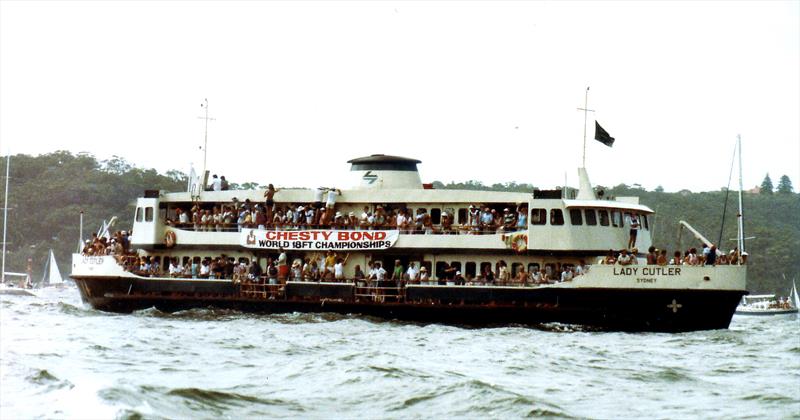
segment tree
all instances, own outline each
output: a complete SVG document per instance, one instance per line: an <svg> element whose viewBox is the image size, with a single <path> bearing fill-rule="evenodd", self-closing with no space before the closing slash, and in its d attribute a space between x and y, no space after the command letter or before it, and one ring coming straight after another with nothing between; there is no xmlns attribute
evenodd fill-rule
<svg viewBox="0 0 800 420"><path fill-rule="evenodd" d="M787 175L783 175L780 179L777 189L777 192L783 194L789 194L793 192L793 187L790 179Z"/></svg>
<svg viewBox="0 0 800 420"><path fill-rule="evenodd" d="M760 189L760 193L763 194L772 194L773 192L773 184L768 173L767 173L764 179L761 184Z"/></svg>

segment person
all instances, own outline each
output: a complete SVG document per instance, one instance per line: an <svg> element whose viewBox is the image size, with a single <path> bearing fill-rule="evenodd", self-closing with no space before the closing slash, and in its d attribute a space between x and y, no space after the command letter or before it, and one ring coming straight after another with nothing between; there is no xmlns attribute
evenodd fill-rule
<svg viewBox="0 0 800 420"><path fill-rule="evenodd" d="M601 264L606 265L613 265L616 263L616 259L614 256L614 252L613 250L609 250L607 254L603 260L602 260Z"/></svg>
<svg viewBox="0 0 800 420"><path fill-rule="evenodd" d="M632 248L636 245L637 234L640 227L639 221L637 215L633 214L630 217L630 233L629 240L627 248Z"/></svg>
<svg viewBox="0 0 800 420"><path fill-rule="evenodd" d="M252 260L249 268L248 279L252 280L257 281L259 280L261 275L262 275L262 270L260 265L258 264L256 258L252 259Z"/></svg>
<svg viewBox="0 0 800 420"><path fill-rule="evenodd" d="M750 255L746 252L743 252L742 251L740 261L741 259L741 264L744 265L747 263L748 255Z"/></svg>
<svg viewBox="0 0 800 420"><path fill-rule="evenodd" d="M265 203L266 220L272 221L273 217L274 205L275 205L274 198L275 193L279 191L270 183L264 193Z"/></svg>
<svg viewBox="0 0 800 420"><path fill-rule="evenodd" d="M279 247L279 256L276 264L278 271L278 277L281 282L285 282L288 277L289 273L289 268L287 260L287 255L282 247Z"/></svg>
<svg viewBox="0 0 800 420"><path fill-rule="evenodd" d="M573 280L574 276L570 267L568 264L565 264L562 271L560 281L563 282L568 282Z"/></svg>
<svg viewBox="0 0 800 420"><path fill-rule="evenodd" d="M656 264L657 256L657 251L655 247L651 245L648 249L648 253L646 256L647 265L654 265Z"/></svg>
<svg viewBox="0 0 800 420"><path fill-rule="evenodd" d="M226 179L225 176L221 176L220 179L220 186L222 191L226 191L229 190L229 183Z"/></svg>
<svg viewBox="0 0 800 420"><path fill-rule="evenodd" d="M501 285L506 285L510 280L510 273L507 266L506 262L504 260L500 260L498 264L499 264L498 275L498 280L500 281Z"/></svg>
<svg viewBox="0 0 800 420"><path fill-rule="evenodd" d="M333 268L334 273L334 277L337 282L342 282L344 279L344 267L349 257L349 253L343 258L337 258Z"/></svg>
<svg viewBox="0 0 800 420"><path fill-rule="evenodd" d="M527 229L527 207L520 205L517 209L517 221L516 226L518 231L521 231Z"/></svg>
<svg viewBox="0 0 800 420"><path fill-rule="evenodd" d="M516 282L521 286L526 286L528 281L528 274L525 269L524 267L520 267L516 277Z"/></svg>
<svg viewBox="0 0 800 420"><path fill-rule="evenodd" d="M385 280L386 272L386 271L382 266L381 262L375 262L374 265L374 273L375 279L376 281L381 282Z"/></svg>
<svg viewBox="0 0 800 420"><path fill-rule="evenodd" d="M326 207L332 215L335 208L336 200L336 196L342 194L340 189L332 188L327 190Z"/></svg>
<svg viewBox="0 0 800 420"><path fill-rule="evenodd" d="M215 191L221 191L221 181L218 176L215 173L212 177L212 182L210 188L210 190Z"/></svg>
<svg viewBox="0 0 800 420"><path fill-rule="evenodd" d="M694 266L699 264L699 259L697 255L697 251L696 248L692 248L689 250L688 261L688 265L690 265Z"/></svg>
<svg viewBox="0 0 800 420"><path fill-rule="evenodd" d="M509 208L505 208L503 212L502 218L503 222L502 230L505 232L510 232L515 230L516 226L516 220L515 215L511 212Z"/></svg>
<svg viewBox="0 0 800 420"><path fill-rule="evenodd" d="M665 249L661 249L658 254L657 258L656 259L656 264L660 266L666 266L668 261L667 260L667 252Z"/></svg>
<svg viewBox="0 0 800 420"><path fill-rule="evenodd" d="M169 266L169 272L170 276L174 277L178 277L183 271L183 268L179 263L177 258L172 258L172 259Z"/></svg>
<svg viewBox="0 0 800 420"><path fill-rule="evenodd" d="M430 283L430 279L427 268L423 265L420 269L419 276L419 282L422 284L428 284Z"/></svg>
<svg viewBox="0 0 800 420"><path fill-rule="evenodd" d="M396 281L394 282L398 282L403 279L401 278L403 277L404 269L402 265L401 260L397 259L399 260L395 260L393 271L390 277L390 279Z"/></svg>
<svg viewBox="0 0 800 420"><path fill-rule="evenodd" d="M631 265L632 263L632 258L630 254L629 256L627 249L622 249L620 255L617 257L616 262L620 265Z"/></svg>
<svg viewBox="0 0 800 420"><path fill-rule="evenodd" d="M532 283L537 284L542 284L547 282L543 280L543 278L541 270L532 269L531 277Z"/></svg>
<svg viewBox="0 0 800 420"><path fill-rule="evenodd" d="M364 273L361 268L359 264L355 266L354 275L354 279L356 283L359 287L363 287L366 277L365 273Z"/></svg>
<svg viewBox="0 0 800 420"><path fill-rule="evenodd" d="M705 259L705 265L709 265L712 266L716 265L717 257L717 249L715 245L711 244L709 251Z"/></svg>
<svg viewBox="0 0 800 420"><path fill-rule="evenodd" d="M416 263L412 262L411 262L406 272L406 276L410 283L415 284L419 283L418 281L418 277L419 273L416 267Z"/></svg>
<svg viewBox="0 0 800 420"><path fill-rule="evenodd" d="M454 279L454 285L464 285L466 284L466 280L465 279L462 275L461 271L456 271Z"/></svg>

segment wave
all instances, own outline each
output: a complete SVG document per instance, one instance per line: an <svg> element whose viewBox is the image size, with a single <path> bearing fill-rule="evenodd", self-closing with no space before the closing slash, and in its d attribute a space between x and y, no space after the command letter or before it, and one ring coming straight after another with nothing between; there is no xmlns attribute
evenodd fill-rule
<svg viewBox="0 0 800 420"><path fill-rule="evenodd" d="M45 369L40 369L29 375L26 379L30 383L44 387L46 391L50 391L63 388L74 388L73 384L67 380L63 380L57 377Z"/></svg>

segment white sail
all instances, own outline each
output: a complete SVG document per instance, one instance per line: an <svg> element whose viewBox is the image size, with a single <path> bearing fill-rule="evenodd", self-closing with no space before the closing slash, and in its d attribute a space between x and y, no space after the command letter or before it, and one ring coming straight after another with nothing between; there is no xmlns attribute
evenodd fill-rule
<svg viewBox="0 0 800 420"><path fill-rule="evenodd" d="M49 284L54 285L63 284L63 279L58 268L53 251L50 249L49 273Z"/></svg>
<svg viewBox="0 0 800 420"><path fill-rule="evenodd" d="M794 280L793 281L793 290L792 288L793 301L794 307L800 309L800 296L798 296L798 294Z"/></svg>

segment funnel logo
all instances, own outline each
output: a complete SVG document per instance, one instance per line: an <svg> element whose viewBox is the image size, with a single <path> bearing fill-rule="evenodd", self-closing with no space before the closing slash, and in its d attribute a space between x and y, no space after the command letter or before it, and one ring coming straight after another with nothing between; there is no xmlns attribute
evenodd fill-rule
<svg viewBox="0 0 800 420"><path fill-rule="evenodd" d="M378 178L378 176L374 174L371 173L371 171L368 171L367 173L363 175L362 179L366 181L370 184L373 184Z"/></svg>

